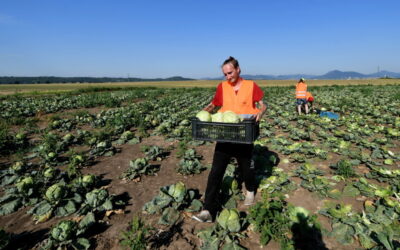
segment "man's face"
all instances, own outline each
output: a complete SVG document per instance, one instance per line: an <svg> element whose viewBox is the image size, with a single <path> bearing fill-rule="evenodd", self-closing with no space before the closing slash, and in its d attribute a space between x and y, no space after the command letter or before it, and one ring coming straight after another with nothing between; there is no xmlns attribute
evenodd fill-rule
<svg viewBox="0 0 400 250"><path fill-rule="evenodd" d="M227 81L231 83L236 83L238 81L239 77L240 68L238 67L236 70L232 64L229 63L225 65L222 68L223 73Z"/></svg>

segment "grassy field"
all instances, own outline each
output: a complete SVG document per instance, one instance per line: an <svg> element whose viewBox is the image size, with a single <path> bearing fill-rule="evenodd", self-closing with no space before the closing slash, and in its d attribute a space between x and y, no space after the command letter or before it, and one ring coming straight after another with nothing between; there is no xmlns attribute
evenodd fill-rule
<svg viewBox="0 0 400 250"><path fill-rule="evenodd" d="M62 84L58 83L50 84L0 84L0 95L22 94L23 93L30 94L53 93L73 91L91 88L115 88L138 87L150 87L173 88L190 87L188 88L197 87L216 87L220 80L198 80L194 81L173 81L151 82L131 82L109 83L80 83ZM400 85L400 79L363 79L361 80L308 80L307 82L308 86L319 86L342 85L382 85L393 84ZM275 86L293 86L296 84L296 80L257 80L256 83L262 87Z"/></svg>

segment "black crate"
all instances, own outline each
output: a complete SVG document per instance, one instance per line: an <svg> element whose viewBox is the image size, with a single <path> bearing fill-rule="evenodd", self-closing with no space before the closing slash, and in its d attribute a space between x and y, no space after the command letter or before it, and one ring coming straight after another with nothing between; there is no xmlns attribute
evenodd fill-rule
<svg viewBox="0 0 400 250"><path fill-rule="evenodd" d="M195 117L191 119L192 123L192 135L193 139L197 140L210 141L225 142L238 143L251 144L256 140L259 135L259 122L256 122L255 119L246 119L241 122L237 123L208 122L203 122Z"/></svg>

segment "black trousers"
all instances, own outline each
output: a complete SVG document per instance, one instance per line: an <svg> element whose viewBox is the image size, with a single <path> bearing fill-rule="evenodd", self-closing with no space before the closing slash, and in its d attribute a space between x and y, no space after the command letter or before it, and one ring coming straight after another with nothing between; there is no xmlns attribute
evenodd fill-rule
<svg viewBox="0 0 400 250"><path fill-rule="evenodd" d="M253 144L218 143L215 146L212 168L209 174L205 196L204 209L210 211L211 214L215 215L220 206L218 198L224 174L229 163L232 157L236 158L238 163L240 177L244 180L247 191L255 191L255 180L254 165L252 162Z"/></svg>

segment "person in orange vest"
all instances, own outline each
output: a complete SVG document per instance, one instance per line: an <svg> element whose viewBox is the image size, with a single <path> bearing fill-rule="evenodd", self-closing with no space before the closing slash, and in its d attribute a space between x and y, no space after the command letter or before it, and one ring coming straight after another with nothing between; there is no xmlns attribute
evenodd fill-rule
<svg viewBox="0 0 400 250"><path fill-rule="evenodd" d="M296 93L295 91L296 97L296 102L298 114L301 115L301 110L303 105L305 108L305 113L308 114L308 108L306 96L307 90L307 85L304 78L301 78L296 85Z"/></svg>
<svg viewBox="0 0 400 250"><path fill-rule="evenodd" d="M245 198L244 205L251 205L254 201L254 197L256 189L254 164L252 157L254 145L250 144L229 143L217 142L215 148L212 166L208 178L203 209L201 212L191 217L199 222L211 222L216 215L221 206L219 196L221 186L224 174L229 163L232 157L237 159L239 169L239 173L244 181L247 190ZM221 107L217 112L223 112L229 110L245 117L251 116L255 117L256 121L260 120L266 109L266 106L262 100L264 93L256 83L252 81L243 79L239 76L241 72L238 61L234 57L230 57L222 64L222 70L226 80L218 85L215 95L211 103L203 109L209 112L213 111L217 107Z"/></svg>
<svg viewBox="0 0 400 250"><path fill-rule="evenodd" d="M306 94L306 95L307 104L311 104L309 106L310 111L312 109L314 101L314 98L311 93L307 91Z"/></svg>

